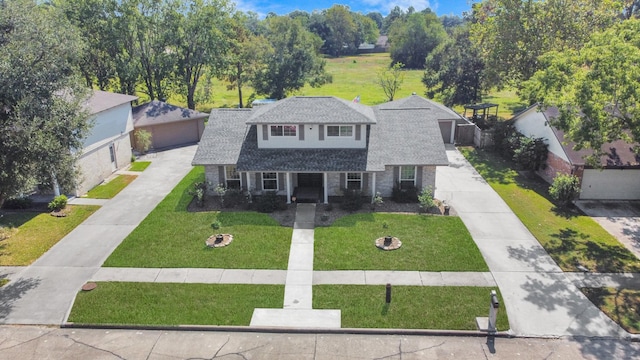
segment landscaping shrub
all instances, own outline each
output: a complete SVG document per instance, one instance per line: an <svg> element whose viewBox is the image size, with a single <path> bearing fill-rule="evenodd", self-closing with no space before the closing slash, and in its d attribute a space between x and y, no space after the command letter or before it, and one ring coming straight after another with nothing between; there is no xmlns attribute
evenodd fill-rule
<svg viewBox="0 0 640 360"><path fill-rule="evenodd" d="M542 138L536 138L520 136L518 143L513 152L512 160L520 166L522 170L526 170L535 171L541 168L546 161L548 154L548 149L547 145Z"/></svg>
<svg viewBox="0 0 640 360"><path fill-rule="evenodd" d="M59 211L65 208L67 204L67 197L64 195L59 195L54 198L48 205L48 209L53 212L54 211Z"/></svg>
<svg viewBox="0 0 640 360"><path fill-rule="evenodd" d="M4 203L2 207L6 209L27 209L31 207L33 202L30 198L26 197L22 197L20 198L13 198L7 199Z"/></svg>
<svg viewBox="0 0 640 360"><path fill-rule="evenodd" d="M143 130L136 130L134 134L135 142L137 146L137 150L142 152L145 153L149 150L152 142L152 135L149 131Z"/></svg>
<svg viewBox="0 0 640 360"><path fill-rule="evenodd" d="M401 189L398 183L397 183L392 190L392 200L398 203L413 203L418 202L418 189L414 186L406 187Z"/></svg>
<svg viewBox="0 0 640 360"><path fill-rule="evenodd" d="M560 206L565 207L569 205L580 193L580 181L577 176L573 175L559 174L561 175L556 176L552 184L549 188L549 193L552 198L557 201Z"/></svg>
<svg viewBox="0 0 640 360"><path fill-rule="evenodd" d="M360 190L344 189L343 194L342 202L340 204L341 209L348 211L355 211L359 210L362 206L365 200L361 191Z"/></svg>
<svg viewBox="0 0 640 360"><path fill-rule="evenodd" d="M435 202L433 196L433 191L431 187L426 187L428 188L424 188L418 197L418 202L419 200L421 210L422 212L426 212L431 208L435 206Z"/></svg>
<svg viewBox="0 0 640 360"><path fill-rule="evenodd" d="M265 191L262 195L258 197L256 205L259 212L268 213L278 210L283 208L284 203L280 197L278 197L275 191Z"/></svg>
<svg viewBox="0 0 640 360"><path fill-rule="evenodd" d="M247 204L247 199L244 193L241 189L234 189L230 188L225 190L224 194L222 196L222 203L223 207L229 208L241 205Z"/></svg>
<svg viewBox="0 0 640 360"><path fill-rule="evenodd" d="M195 182L193 185L193 189L189 191L189 194L193 196L196 200L198 206L202 207L204 204L204 197L207 189L207 185L205 181L201 182Z"/></svg>

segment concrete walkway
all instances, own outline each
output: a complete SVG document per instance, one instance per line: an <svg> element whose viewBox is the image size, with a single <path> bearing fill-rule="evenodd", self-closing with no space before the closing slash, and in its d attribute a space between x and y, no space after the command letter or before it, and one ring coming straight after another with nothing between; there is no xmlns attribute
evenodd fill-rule
<svg viewBox="0 0 640 360"><path fill-rule="evenodd" d="M454 147L447 147L447 153L450 163L449 167L438 168L436 183L436 197L445 200L451 204L467 227L485 259L501 291L509 317L512 332L517 335L528 336L554 336L571 335L594 336L625 336L629 335L591 303L553 261L533 236L505 203Z"/></svg>
<svg viewBox="0 0 640 360"><path fill-rule="evenodd" d="M192 146L159 153L151 165L120 193L109 201L30 266L11 277L12 281L0 289L0 323L58 325L63 322L77 292L84 283L92 277L111 253L130 232L137 226L192 168L191 163L196 147Z"/></svg>

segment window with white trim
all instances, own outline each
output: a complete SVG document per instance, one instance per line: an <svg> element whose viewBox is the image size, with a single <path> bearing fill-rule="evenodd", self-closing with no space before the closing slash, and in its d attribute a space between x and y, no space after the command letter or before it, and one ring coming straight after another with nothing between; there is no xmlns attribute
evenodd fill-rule
<svg viewBox="0 0 640 360"><path fill-rule="evenodd" d="M415 187L416 175L416 166L400 166L400 178L399 180L401 189L405 189Z"/></svg>
<svg viewBox="0 0 640 360"><path fill-rule="evenodd" d="M297 132L297 126L295 125L272 125L270 126L271 132L271 136L296 136Z"/></svg>
<svg viewBox="0 0 640 360"><path fill-rule="evenodd" d="M263 172L262 175L262 186L263 190L278 190L278 178L277 173L273 172Z"/></svg>
<svg viewBox="0 0 640 360"><path fill-rule="evenodd" d="M361 190L362 188L362 173L347 173L346 176L346 188L350 190Z"/></svg>
<svg viewBox="0 0 640 360"><path fill-rule="evenodd" d="M330 125L326 127L327 129L327 136L330 137L352 137L353 135L353 126L351 125L339 125L341 126L334 125Z"/></svg>
<svg viewBox="0 0 640 360"><path fill-rule="evenodd" d="M226 186L227 188L240 189L241 187L241 182L240 173L237 172L236 167L237 166L225 166L225 180Z"/></svg>

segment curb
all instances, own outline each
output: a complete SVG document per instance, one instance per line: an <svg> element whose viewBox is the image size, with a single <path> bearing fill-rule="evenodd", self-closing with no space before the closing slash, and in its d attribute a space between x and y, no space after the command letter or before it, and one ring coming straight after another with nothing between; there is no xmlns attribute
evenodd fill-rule
<svg viewBox="0 0 640 360"><path fill-rule="evenodd" d="M401 335L424 336L449 336L472 337L483 337L514 338L519 337L512 334L508 331L503 331L492 333L468 330L440 330L418 329L384 329L362 328L343 328L335 329L313 328L262 327L235 326L195 325L178 325L172 326L160 325L156 326L152 325L127 325L105 324L87 324L67 322L61 325L60 328L81 329L136 330L163 331L209 331L232 332L249 332L253 333L257 332L276 333L307 334L350 334L373 335Z"/></svg>

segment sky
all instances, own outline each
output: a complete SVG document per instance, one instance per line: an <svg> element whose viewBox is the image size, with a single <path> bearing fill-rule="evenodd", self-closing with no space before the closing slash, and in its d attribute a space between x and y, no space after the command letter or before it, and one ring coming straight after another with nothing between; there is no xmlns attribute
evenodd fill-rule
<svg viewBox="0 0 640 360"><path fill-rule="evenodd" d="M358 1L348 0L317 0L313 1L305 0L300 1L280 0L230 0L236 4L236 9L246 12L251 11L258 13L263 18L268 12L273 12L279 15L284 15L296 10L300 10L308 12L327 9L336 4L347 5L353 11L365 14L369 12L379 12L385 17L393 7L398 6L405 10L412 5L418 11L422 10L429 7L439 16L446 15L462 15L462 11L469 11L472 3L480 0L362 0Z"/></svg>

